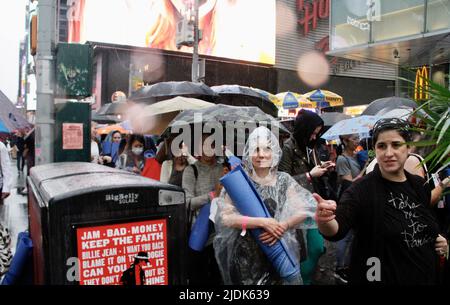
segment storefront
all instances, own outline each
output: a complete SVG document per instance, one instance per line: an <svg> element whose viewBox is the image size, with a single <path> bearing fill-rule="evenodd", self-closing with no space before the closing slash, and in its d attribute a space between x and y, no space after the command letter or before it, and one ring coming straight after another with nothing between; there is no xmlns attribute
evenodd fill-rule
<svg viewBox="0 0 450 305"><path fill-rule="evenodd" d="M435 81L444 85L448 86L448 78L444 76L449 73L450 51L448 47L450 40L450 0L400 0L396 1L384 0L359 1L345 0L331 0L330 50L327 54L351 60L367 60L372 62L385 63L398 66L400 75L414 81L417 73L423 73L425 67L428 76ZM414 97L414 90L408 89L404 90L405 83L398 82L396 90L398 94Z"/></svg>

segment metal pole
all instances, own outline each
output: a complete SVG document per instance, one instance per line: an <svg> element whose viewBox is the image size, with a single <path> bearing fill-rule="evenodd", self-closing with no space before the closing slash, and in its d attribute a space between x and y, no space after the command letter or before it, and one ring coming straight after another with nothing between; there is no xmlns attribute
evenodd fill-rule
<svg viewBox="0 0 450 305"><path fill-rule="evenodd" d="M199 57L198 53L199 35L199 0L195 0L194 3L194 43L193 50L192 71L192 82L199 82Z"/></svg>
<svg viewBox="0 0 450 305"><path fill-rule="evenodd" d="M53 162L54 142L54 138L55 134L54 129L54 96L55 74L54 52L55 48L56 18L56 14L57 0L40 0L38 4L38 23L36 63L37 99L36 114L35 147L36 164L39 165Z"/></svg>

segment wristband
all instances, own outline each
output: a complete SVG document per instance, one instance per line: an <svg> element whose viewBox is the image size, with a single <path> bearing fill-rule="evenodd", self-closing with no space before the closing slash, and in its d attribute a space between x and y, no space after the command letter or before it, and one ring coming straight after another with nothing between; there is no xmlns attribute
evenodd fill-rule
<svg viewBox="0 0 450 305"><path fill-rule="evenodd" d="M307 171L306 175L308 182L312 183L310 182L312 182L312 177L310 173L308 172Z"/></svg>
<svg viewBox="0 0 450 305"><path fill-rule="evenodd" d="M244 216L244 219L242 221L242 230L240 235L243 236L247 235L246 234L246 229L249 216L248 218L248 216Z"/></svg>
<svg viewBox="0 0 450 305"><path fill-rule="evenodd" d="M208 194L209 196L211 202L215 197L215 193L216 192L212 191Z"/></svg>

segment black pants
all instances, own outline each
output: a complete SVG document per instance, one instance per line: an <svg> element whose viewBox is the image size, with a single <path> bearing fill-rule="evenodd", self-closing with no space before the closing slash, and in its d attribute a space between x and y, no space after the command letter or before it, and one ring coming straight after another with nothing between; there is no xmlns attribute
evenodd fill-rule
<svg viewBox="0 0 450 305"><path fill-rule="evenodd" d="M202 251L200 252L188 248L188 277L189 285L223 285L222 281L219 268L215 258L214 249L212 244L208 246Z"/></svg>

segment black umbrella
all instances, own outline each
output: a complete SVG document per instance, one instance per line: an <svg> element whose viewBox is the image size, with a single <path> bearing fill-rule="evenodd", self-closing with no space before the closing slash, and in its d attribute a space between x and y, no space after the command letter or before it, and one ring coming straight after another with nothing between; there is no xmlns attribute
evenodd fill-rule
<svg viewBox="0 0 450 305"><path fill-rule="evenodd" d="M331 126L340 121L351 118L352 117L343 113L337 112L325 112L321 114L320 115L320 116L324 122L324 125L327 126Z"/></svg>
<svg viewBox="0 0 450 305"><path fill-rule="evenodd" d="M209 87L202 83L197 83L186 81L171 81L169 82L162 82L151 85L145 86L132 93L129 97L129 100L136 102L148 103L151 104L163 100L178 96L191 97L201 99L206 101L213 102L219 96Z"/></svg>
<svg viewBox="0 0 450 305"><path fill-rule="evenodd" d="M402 108L407 107L412 108L416 108L419 106L413 100L405 98L399 97L394 97L381 98L374 101L370 103L368 107L363 111L361 115L375 115L381 110L390 110L398 108Z"/></svg>
<svg viewBox="0 0 450 305"><path fill-rule="evenodd" d="M266 113L274 117L278 117L278 109L268 97L249 87L237 85L223 85L219 86L215 86L211 87L212 90L219 94L219 98L217 100L218 103L235 106L255 106L259 108Z"/></svg>

